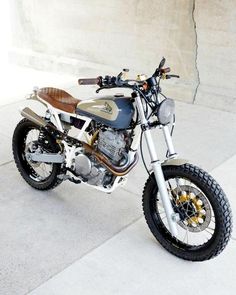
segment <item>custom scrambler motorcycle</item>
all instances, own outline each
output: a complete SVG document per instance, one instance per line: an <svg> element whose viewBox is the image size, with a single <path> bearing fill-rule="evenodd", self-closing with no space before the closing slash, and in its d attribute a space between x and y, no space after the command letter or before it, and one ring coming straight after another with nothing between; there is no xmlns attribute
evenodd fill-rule
<svg viewBox="0 0 236 295"><path fill-rule="evenodd" d="M46 112L45 117L41 117L27 107L21 110L23 118L16 127L13 136L13 151L15 162L20 173L26 182L34 188L40 190L46 190L54 188L65 180L69 180L77 184L82 183L99 190L109 193L126 182L129 172L134 168L138 161L138 147L144 135L150 156L152 169L147 171L149 176L144 187L142 203L145 217L150 230L163 247L173 254L186 260L201 261L213 258L221 252L229 241L232 229L231 211L227 198L219 185L208 173L178 157L172 142L172 134L174 123L174 100L165 97L161 91L160 84L161 79L179 78L179 76L169 74L171 68L164 68L165 60L164 57L155 72L150 78L140 74L135 81L124 78L125 70L116 77L108 76L89 79L79 79L79 85L99 85L97 92L104 89L117 88L128 88L132 92L130 96L117 95L81 101L62 90L53 88L47 88L35 89L29 98L37 100L46 105ZM151 130L157 127L162 130L167 148L165 160L161 161L157 156ZM71 135L71 129L79 131L77 137ZM143 160L142 144L141 155Z"/></svg>

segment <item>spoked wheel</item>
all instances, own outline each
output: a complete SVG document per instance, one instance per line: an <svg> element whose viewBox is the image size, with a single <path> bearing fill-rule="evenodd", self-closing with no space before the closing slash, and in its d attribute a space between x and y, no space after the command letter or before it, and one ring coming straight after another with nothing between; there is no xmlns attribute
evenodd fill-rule
<svg viewBox="0 0 236 295"><path fill-rule="evenodd" d="M57 163L50 163L36 162L32 161L27 157L27 153L32 153L36 151L47 153L55 153L59 151L59 147L58 145L52 136L30 121L26 119L24 119L19 122L14 131L12 145L14 158L18 169L22 176L28 184L37 189L42 190L46 190L51 189L60 184L62 180L58 178L61 170L61 165Z"/></svg>
<svg viewBox="0 0 236 295"><path fill-rule="evenodd" d="M161 200L153 173L149 178L146 183L143 194L143 207L145 218L150 229L155 237L168 251L177 256L184 259L194 261L203 261L217 256L225 247L229 241L232 229L232 223L231 210L227 199L221 188L211 176L197 167L187 164L180 166L164 166L163 171L171 202L175 212L179 214L179 221L177 222L178 236L172 236L169 229L165 212Z"/></svg>

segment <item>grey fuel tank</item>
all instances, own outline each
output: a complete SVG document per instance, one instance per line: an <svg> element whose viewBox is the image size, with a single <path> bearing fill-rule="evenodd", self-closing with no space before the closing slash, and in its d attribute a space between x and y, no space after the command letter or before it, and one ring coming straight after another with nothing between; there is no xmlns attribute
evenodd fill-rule
<svg viewBox="0 0 236 295"><path fill-rule="evenodd" d="M131 97L117 96L111 96L107 97L82 101L77 105L76 112L78 115L86 116L92 119L109 127L117 129L125 129L129 127L134 113L134 109L133 105L131 101Z"/></svg>

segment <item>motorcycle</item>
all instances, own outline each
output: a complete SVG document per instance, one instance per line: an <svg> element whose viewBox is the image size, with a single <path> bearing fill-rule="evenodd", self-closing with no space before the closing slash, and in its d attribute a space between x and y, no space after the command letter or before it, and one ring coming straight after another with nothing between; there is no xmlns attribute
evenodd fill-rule
<svg viewBox="0 0 236 295"><path fill-rule="evenodd" d="M32 187L39 190L46 190L53 189L67 179L76 184L84 184L106 193L110 193L120 186L125 184L130 171L134 168L138 161L138 149L141 142L140 152L148 175L143 191L142 202L144 215L147 223L156 240L167 250L176 256L186 260L195 261L202 261L210 259L218 255L225 247L230 239L232 228L232 218L230 206L226 196L219 184L206 172L199 168L178 157L172 141L172 135L174 127L174 101L163 94L160 87L161 80L175 78L180 76L170 74L170 68L164 68L166 58L163 58L152 76L148 78L144 75L140 75L134 80L126 79L125 75L129 70L125 69L117 76L109 76L78 80L79 85L98 85L97 93L102 90L114 88L126 88L132 91L129 97L121 94L81 101L73 97L63 90L51 87L43 88L35 88L29 99L37 100L47 107L44 118L38 115L28 107L21 110L21 114L24 118L16 126L13 136L13 154L16 165L23 179ZM162 130L167 148L167 153L164 161L158 158L151 132L155 128ZM152 169L148 170L143 155L142 144L144 136L150 156ZM78 135L73 137L70 133L72 129L78 131Z"/></svg>

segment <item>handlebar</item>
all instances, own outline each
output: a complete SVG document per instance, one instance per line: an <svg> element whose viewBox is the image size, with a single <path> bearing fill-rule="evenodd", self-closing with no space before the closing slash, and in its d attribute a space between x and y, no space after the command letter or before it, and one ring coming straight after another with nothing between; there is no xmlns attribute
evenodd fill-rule
<svg viewBox="0 0 236 295"><path fill-rule="evenodd" d="M127 88L142 87L145 83L150 87L157 85L157 81L156 78L159 77L159 82L161 78L165 79L178 78L180 77L177 75L167 74L172 70L168 67L163 69L163 67L165 63L165 58L163 58L158 67L155 71L151 78L144 80L146 81L134 80L122 80L122 77L123 73L128 71L129 70L125 69L117 76L110 76L106 75L105 77L99 76L96 78L84 78L78 79L78 84L81 85L98 85L99 87L96 92L98 92L103 89L114 88L118 87Z"/></svg>
<svg viewBox="0 0 236 295"><path fill-rule="evenodd" d="M100 84L102 81L102 77L100 76L96 78L84 78L78 79L78 84L81 85L100 85Z"/></svg>
<svg viewBox="0 0 236 295"><path fill-rule="evenodd" d="M151 76L154 77L159 77L163 74L169 73L171 71L170 67L166 67L168 68L157 68L153 75Z"/></svg>
<svg viewBox="0 0 236 295"><path fill-rule="evenodd" d="M179 77L181 76L172 74L170 75L166 75L165 77L166 79L177 78L181 78Z"/></svg>

